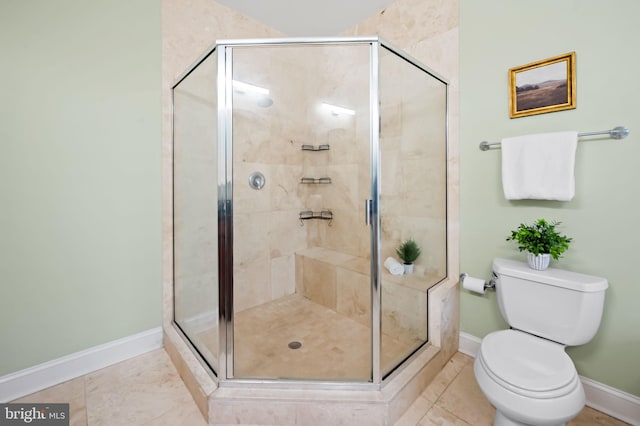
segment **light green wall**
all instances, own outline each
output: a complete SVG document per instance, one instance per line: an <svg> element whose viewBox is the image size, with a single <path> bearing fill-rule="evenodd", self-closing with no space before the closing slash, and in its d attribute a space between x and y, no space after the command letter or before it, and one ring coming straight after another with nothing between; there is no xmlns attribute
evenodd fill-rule
<svg viewBox="0 0 640 426"><path fill-rule="evenodd" d="M160 1L154 0L56 0L2 0L0 10L0 376L93 346L161 325L161 97Z"/></svg>
<svg viewBox="0 0 640 426"><path fill-rule="evenodd" d="M492 257L524 259L513 243L504 241L509 231L520 223L542 217L563 221L562 230L575 239L566 257L554 266L606 277L609 281L603 320L598 334L590 344L568 350L581 375L640 397L640 356L640 279L637 274L640 196L640 58L638 54L640 3L636 0L618 0L608 3L580 0L522 2L510 0L461 0L460 42L461 80L461 270L473 276L490 277ZM568 130L589 131L605 130L618 125L628 126L632 135L623 141L590 139L579 142L576 163L576 196L571 202L506 201L502 195L500 150L481 152L477 145L481 140L498 141L504 137L537 132ZM508 111L508 68L572 51L577 54L577 109L509 120ZM461 294L462 330L479 337L504 326L493 293L480 298L463 290Z"/></svg>

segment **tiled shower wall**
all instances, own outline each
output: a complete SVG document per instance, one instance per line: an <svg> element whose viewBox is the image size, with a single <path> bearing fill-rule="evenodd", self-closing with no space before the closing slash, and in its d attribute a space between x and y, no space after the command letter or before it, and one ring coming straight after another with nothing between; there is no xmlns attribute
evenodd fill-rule
<svg viewBox="0 0 640 426"><path fill-rule="evenodd" d="M273 104L267 108L259 107L250 93L234 93L233 137L234 173L234 306L239 311L293 293L295 289L295 252L310 247L324 247L362 257L367 256L368 232L358 200L368 198L361 189L369 190L370 183L359 186L363 172L368 178L369 146L368 127L369 120L368 45L346 46L262 47L237 48L234 52L234 79L269 88ZM299 221L299 213L304 210L320 211L325 209L332 210L334 217L333 221L315 220ZM323 101L357 110L355 116L335 115L320 105ZM248 176L255 171L263 172L267 183L262 190L254 190L248 186ZM302 177L331 177L332 184L299 184ZM329 144L329 151L302 151L302 144L314 145ZM356 140L356 122L367 129L365 139Z"/></svg>
<svg viewBox="0 0 640 426"><path fill-rule="evenodd" d="M296 142L317 144L324 140L359 140L369 127L368 120L353 119L353 127L323 128L321 123L313 123L308 110L299 109L288 114L307 113L307 129L296 130L294 126L275 135L294 147L280 163L264 163L268 180L280 183L269 196L270 210L256 210L268 219L270 229L265 237L274 241L258 257L265 269L245 270L247 281L258 274L269 277L269 285L241 292L247 296L241 304L246 307L292 292L294 263L290 256L297 249L315 245L339 249L350 254L366 256L369 239L349 237L347 231L364 218L363 203L369 192L368 153L357 151L339 153L338 146L330 152L332 163L327 173L335 181L331 188L323 188L322 199L297 183L301 176L299 167L317 167L304 161ZM171 313L171 201L170 166L171 162L170 99L169 88L176 77L217 39L279 37L284 35L211 0L193 0L188 8L178 0L163 0L163 81L164 205L164 242L165 312ZM457 266L457 208L457 2L435 1L398 0L381 13L361 23L342 35L381 35L442 74L452 82L452 94L450 102L449 167L449 263ZM325 83L336 102L348 106L340 96L348 95L345 99L356 99L349 93L351 69L347 67L336 70L342 61L327 61L325 75L335 74L343 77ZM333 208L336 218L329 228L325 222L306 223L302 228L297 220L298 210L318 207ZM270 66L284 68L286 72L273 74L284 76L307 72L304 57L293 62ZM383 223L383 237L400 242L410 232ZM289 80L290 90L283 90L284 96L310 95ZM253 223L259 235L264 236L264 226L257 226L258 221L246 217L247 222ZM245 202L259 204L262 200L253 193ZM349 162L352 155L366 162L366 168L356 161ZM390 243L383 256L390 254L395 243ZM420 261L439 263L427 255ZM257 139L264 128L258 130L251 139ZM318 130L318 135L308 133L312 128ZM270 109L279 108L276 99ZM365 105L353 105L358 112ZM272 144L275 150L287 146ZM263 154L261 150L250 150L255 154ZM249 160L244 174L251 169ZM340 211L343 207L354 215ZM170 321L171 315L167 315L164 322ZM448 271L452 277L458 271ZM353 175L357 175L355 187Z"/></svg>

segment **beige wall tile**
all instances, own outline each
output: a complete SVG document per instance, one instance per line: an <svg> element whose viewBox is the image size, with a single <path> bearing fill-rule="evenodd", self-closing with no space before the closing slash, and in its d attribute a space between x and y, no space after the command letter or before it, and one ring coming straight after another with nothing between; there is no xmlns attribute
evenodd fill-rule
<svg viewBox="0 0 640 426"><path fill-rule="evenodd" d="M303 295L313 301L333 310L336 310L336 291L336 272L335 268L328 264L305 256L303 263Z"/></svg>
<svg viewBox="0 0 640 426"><path fill-rule="evenodd" d="M290 255L271 259L271 298L273 300L295 293L296 289L295 280L295 255Z"/></svg>
<svg viewBox="0 0 640 426"><path fill-rule="evenodd" d="M369 274L365 275L339 267L337 269L337 280L336 284L337 290L337 312L338 312L362 324L370 327L371 321L371 291L370 278Z"/></svg>
<svg viewBox="0 0 640 426"><path fill-rule="evenodd" d="M396 336L400 339L415 340L426 340L427 336L427 295L426 291L420 291L383 280L382 285L382 331L390 335Z"/></svg>
<svg viewBox="0 0 640 426"><path fill-rule="evenodd" d="M293 408L284 404L280 404L271 402L261 407L257 407L255 404L247 403L240 401L217 401L212 399L210 409L211 415L210 422L213 424L236 424L273 425L296 425L296 414Z"/></svg>
<svg viewBox="0 0 640 426"><path fill-rule="evenodd" d="M265 257L234 267L234 311L237 312L256 306L271 300L272 291L270 282L271 272L271 259Z"/></svg>

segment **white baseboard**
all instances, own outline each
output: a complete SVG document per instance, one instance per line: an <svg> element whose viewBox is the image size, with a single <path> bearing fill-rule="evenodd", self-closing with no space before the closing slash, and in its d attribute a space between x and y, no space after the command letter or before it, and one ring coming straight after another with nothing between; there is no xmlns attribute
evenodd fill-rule
<svg viewBox="0 0 640 426"><path fill-rule="evenodd" d="M581 379L585 392L588 406L636 426L640 426L640 398L582 376Z"/></svg>
<svg viewBox="0 0 640 426"><path fill-rule="evenodd" d="M582 376L580 376L586 395L586 405L591 407L606 414L636 426L640 426L640 398ZM460 331L459 340L459 351L470 356L475 357L480 347L481 339L475 336Z"/></svg>
<svg viewBox="0 0 640 426"><path fill-rule="evenodd" d="M0 377L0 403L5 403L41 390L89 373L125 360L162 347L162 328L159 327L109 342L56 359L22 370Z"/></svg>
<svg viewBox="0 0 640 426"><path fill-rule="evenodd" d="M463 332L459 332L459 351L465 354L475 358L476 355L480 347L481 339L475 336Z"/></svg>

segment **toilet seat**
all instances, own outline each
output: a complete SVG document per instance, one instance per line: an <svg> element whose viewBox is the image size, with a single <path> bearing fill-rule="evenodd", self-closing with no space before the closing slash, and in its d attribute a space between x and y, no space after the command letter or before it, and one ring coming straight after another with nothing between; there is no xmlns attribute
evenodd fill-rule
<svg viewBox="0 0 640 426"><path fill-rule="evenodd" d="M491 333L483 339L478 359L488 376L501 386L521 396L537 399L547 399L561 397L575 390L580 384L576 369L570 357L566 354L563 345L516 330L505 330Z"/></svg>

